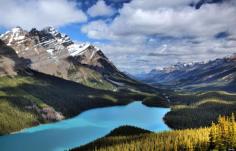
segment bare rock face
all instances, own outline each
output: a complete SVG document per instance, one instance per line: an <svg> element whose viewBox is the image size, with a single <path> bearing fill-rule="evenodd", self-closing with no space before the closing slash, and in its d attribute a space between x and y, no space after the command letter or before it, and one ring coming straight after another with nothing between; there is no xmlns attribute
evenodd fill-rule
<svg viewBox="0 0 236 151"><path fill-rule="evenodd" d="M48 108L43 108L41 111L41 116L46 120L54 121L63 120L64 118L64 116L60 113L56 111L55 110L55 109L51 107L46 107Z"/></svg>
<svg viewBox="0 0 236 151"><path fill-rule="evenodd" d="M111 73L119 71L117 69L109 60L100 49L94 46L90 45L86 44L88 45L85 45L86 49L80 52L79 55L77 55L73 57L71 57L71 59L75 64L79 64L84 65L100 72L105 74L107 73Z"/></svg>
<svg viewBox="0 0 236 151"><path fill-rule="evenodd" d="M13 48L19 57L22 57L26 59L30 59L31 61L31 68L48 74L55 74L58 69L59 59L64 56L69 56L68 51L66 51L66 47L63 45L65 45L73 42L68 42L68 40L61 36L59 38L58 36L53 29L49 28L39 31L35 29L33 29L29 32L25 31L19 27L14 28L0 37L2 38L1 39L9 46Z"/></svg>
<svg viewBox="0 0 236 151"><path fill-rule="evenodd" d="M50 106L44 107L45 108L40 108L34 103L32 103L32 105L25 106L25 109L30 110L36 111L40 116L42 119L50 121L54 121L63 120L65 118L61 113L56 111L55 109Z"/></svg>

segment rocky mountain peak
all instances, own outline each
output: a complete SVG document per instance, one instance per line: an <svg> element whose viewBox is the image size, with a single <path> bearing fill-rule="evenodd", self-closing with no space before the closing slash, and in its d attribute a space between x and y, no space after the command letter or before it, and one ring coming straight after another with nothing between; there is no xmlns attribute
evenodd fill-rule
<svg viewBox="0 0 236 151"><path fill-rule="evenodd" d="M13 28L12 29L11 31L15 33L19 33L24 31L23 30L20 26L17 26Z"/></svg>
<svg viewBox="0 0 236 151"><path fill-rule="evenodd" d="M95 70L101 73L112 73L117 71L116 67L115 67L103 53L100 49L94 46L89 43L83 43L81 44L75 43L66 35L61 33L52 27L47 27L40 30L33 28L29 32L19 27L16 27L2 35L0 39L14 50L18 56L27 59L31 60L31 68L38 71L48 74L59 76L68 79L68 70L76 70L77 66L82 66L91 70ZM81 76L80 73L75 73Z"/></svg>
<svg viewBox="0 0 236 151"><path fill-rule="evenodd" d="M67 46L71 45L72 43L73 45L73 41L67 36L68 35L62 34L59 32L53 27L47 27L41 30L40 31L35 28L31 29L29 33L30 36L38 37L40 44L41 42L43 46L47 46L49 42L47 44L47 41L51 41L51 43L55 43L56 42L57 44L61 44L66 47Z"/></svg>
<svg viewBox="0 0 236 151"><path fill-rule="evenodd" d="M30 51L32 57L36 56L35 53L38 55L47 52L49 58L53 57L51 56L58 57L61 55L66 56L70 56L74 57L78 55L82 55L88 54L85 56L89 56L90 60L94 56L96 56L93 54L100 54L102 58L103 57L106 58L104 54L102 52L98 53L98 51L102 51L100 49L88 43L81 43L83 44L74 43L70 38L70 37L57 31L54 27L49 26L40 30L33 28L28 32L29 31L24 30L20 27L16 27L5 33L1 35L0 39L4 42L9 46L16 50L17 54L23 57L27 57L25 55L30 54L26 52Z"/></svg>
<svg viewBox="0 0 236 151"><path fill-rule="evenodd" d="M0 37L3 41L7 41L7 45L9 46L13 44L21 41L25 39L27 34L27 31L24 30L20 27L18 26L11 29L11 30L6 32L6 33L1 35Z"/></svg>

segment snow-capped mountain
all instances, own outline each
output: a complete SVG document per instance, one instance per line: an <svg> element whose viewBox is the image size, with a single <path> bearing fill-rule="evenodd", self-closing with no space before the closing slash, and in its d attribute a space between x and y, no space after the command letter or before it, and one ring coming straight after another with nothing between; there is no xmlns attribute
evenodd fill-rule
<svg viewBox="0 0 236 151"><path fill-rule="evenodd" d="M175 65L158 70L154 69L149 73L136 78L141 80L157 86L164 85L185 88L196 88L203 89L201 88L219 89L223 90L226 89L230 91L235 91L236 89L234 87L236 80L236 54L232 55L233 56L213 60L211 61L206 62L186 63L179 63Z"/></svg>
<svg viewBox="0 0 236 151"><path fill-rule="evenodd" d="M27 66L32 69L43 73L59 77L67 80L71 80L88 86L97 88L102 89L112 89L116 91L118 87L130 85L127 83L136 83L136 81L130 78L123 73L118 70L99 48L88 43L84 43L80 44L74 42L66 35L59 32L53 27L48 27L41 30L33 29L29 31L24 30L20 27L15 27L0 36L0 39L4 45L3 47L10 49L14 52L16 57L22 58L27 61Z"/></svg>
<svg viewBox="0 0 236 151"><path fill-rule="evenodd" d="M51 64L58 65L64 59L70 56L74 57L86 53L90 52L91 56L88 57L92 60L94 56L98 51L99 49L89 44L76 44L66 35L59 33L55 28L51 27L47 27L40 31L34 28L28 32L19 27L16 27L2 35L1 36L1 40L9 46L13 48L19 57L29 58L32 62L31 67L40 71L46 63L47 65Z"/></svg>

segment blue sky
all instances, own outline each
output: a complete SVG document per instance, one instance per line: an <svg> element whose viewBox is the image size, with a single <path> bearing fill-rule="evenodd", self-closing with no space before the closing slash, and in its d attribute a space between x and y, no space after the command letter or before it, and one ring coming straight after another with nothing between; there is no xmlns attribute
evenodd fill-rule
<svg viewBox="0 0 236 151"><path fill-rule="evenodd" d="M89 42L99 47L117 67L123 71L134 73L147 72L153 69L160 68L180 62L204 61L226 56L236 52L236 4L235 0L0 0L0 34L15 26L20 26L27 30L29 30L34 27L41 29L47 26L54 26L61 32L65 33L78 42Z"/></svg>

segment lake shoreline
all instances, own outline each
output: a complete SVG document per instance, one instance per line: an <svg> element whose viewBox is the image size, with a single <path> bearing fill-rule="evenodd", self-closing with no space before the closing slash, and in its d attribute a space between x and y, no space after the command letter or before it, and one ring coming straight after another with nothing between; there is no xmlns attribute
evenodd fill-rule
<svg viewBox="0 0 236 151"><path fill-rule="evenodd" d="M0 135L0 137L10 135L12 135L23 132L26 129L36 127L41 125L50 124L51 124L65 120L67 120L75 117L80 115L81 114L90 110L96 109L100 109L108 107L123 106L125 106L131 103L136 102L140 102L144 105L148 107L153 107L168 108L170 108L165 105L158 105L158 103L153 104L151 105L144 102L147 102L143 100L137 101L139 100L136 100L132 101L128 101L124 103L119 102L119 103L111 105L104 105L92 108L90 108L86 110L82 111L78 114L74 116L68 117L66 117L62 120L55 121L51 121L46 123L40 123L37 125L30 127L26 127L18 131L11 132L7 134ZM170 128L170 127L166 122L163 116L163 120L168 127ZM170 110L169 112L171 112Z"/></svg>
<svg viewBox="0 0 236 151"><path fill-rule="evenodd" d="M3 149L12 151L14 147L19 145L24 147L23 149L27 151L29 146L34 147L26 143L30 140L31 144L36 144L41 147L37 150L52 150L59 151L55 148L66 149L71 148L85 144L91 142L108 134L112 130L123 125L129 125L138 127L149 130L149 131L158 132L169 130L169 128L163 120L164 115L170 110L166 108L149 107L143 104L142 105L142 101L134 101L126 105L121 106L104 107L86 111L77 116L78 117L68 119L53 123L46 124L42 124L38 126L25 129L22 130L4 137L0 137L0 143ZM48 144L47 139L51 140L56 140ZM59 139L62 135L64 139Z"/></svg>

